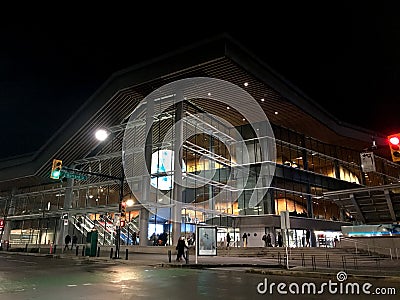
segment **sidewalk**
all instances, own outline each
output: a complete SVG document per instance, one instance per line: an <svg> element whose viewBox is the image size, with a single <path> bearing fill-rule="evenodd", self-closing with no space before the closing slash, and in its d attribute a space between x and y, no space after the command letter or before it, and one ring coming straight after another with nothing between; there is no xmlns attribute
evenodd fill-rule
<svg viewBox="0 0 400 300"><path fill-rule="evenodd" d="M60 254L60 257L74 259L85 259L91 261L107 261L115 263L136 265L139 266L147 266L171 268L194 268L199 269L220 268L236 270L239 268L247 272L262 274L271 274L276 275L321 278L325 278L330 279L335 278L337 273L344 270L339 266L329 268L325 267L318 267L314 270L313 268L301 266L301 262L297 261L289 261L289 269L286 268L286 261L282 260L279 264L277 259L261 257L227 256L198 256L197 261L194 254L189 256L189 261L176 262L176 255L171 254L171 261L167 254L135 253L129 253L127 260L125 253L121 253L119 259L112 258L104 256L96 257L91 257L77 256L70 253ZM345 270L349 277L369 279L369 278L382 279L393 281L400 282L400 267L396 269L395 265L400 265L400 260L384 262L387 264L387 270L383 271L375 268L365 269L347 269ZM385 264L380 267L385 270Z"/></svg>
<svg viewBox="0 0 400 300"><path fill-rule="evenodd" d="M244 271L254 273L269 275L296 276L302 277L323 278L331 279L336 277L336 274L344 269L339 267L333 268L319 267L315 269L301 266L298 261L289 261L289 269L286 268L286 261L281 261L280 265L276 259L257 257L213 256L198 256L196 261L195 255L189 255L189 261L176 262L176 256L172 252L170 258L167 254L141 253L130 253L126 258L126 253L120 253L119 259L105 255L97 257L84 256L79 252L77 256L75 249L58 254L31 253L21 252L8 252L2 251L3 254L30 255L42 256L65 259L81 260L95 262L107 262L115 264L126 264L136 266L147 266L171 268L193 268L200 269L219 268L236 270L239 268ZM362 270L358 269L345 270L349 277L368 279L382 279L392 281L400 282L400 268L394 268L389 260L386 271L371 268ZM395 261L395 264L399 265L400 261ZM385 270L385 265L380 267Z"/></svg>

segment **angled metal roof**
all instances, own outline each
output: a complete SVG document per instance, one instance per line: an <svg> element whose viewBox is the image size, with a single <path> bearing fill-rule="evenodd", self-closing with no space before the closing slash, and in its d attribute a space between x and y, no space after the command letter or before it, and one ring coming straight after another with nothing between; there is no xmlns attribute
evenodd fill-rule
<svg viewBox="0 0 400 300"><path fill-rule="evenodd" d="M395 223L400 221L400 184L394 184L392 185L385 185L373 187L360 188L337 191L329 192L324 193L324 197L332 200L341 207L345 208L356 220L365 224L372 224Z"/></svg>
<svg viewBox="0 0 400 300"><path fill-rule="evenodd" d="M378 144L384 145L384 137L378 136L373 132L346 124L339 121L278 74L244 47L228 36L224 35L192 45L161 57L134 66L113 74L48 141L34 154L28 158L24 158L24 162L13 160L0 162L0 190L15 186L42 184L49 182L48 175L53 158L63 159L64 164L68 165L77 160L86 158L100 144L94 137L95 130L101 127L121 127L140 101L151 92L165 84L179 79L198 76L222 79L241 86L246 82L250 83L246 89L255 99L259 100L271 123L289 128L328 143L344 145L360 151L371 146L371 136L375 136ZM213 114L226 116L226 106L198 99L196 105ZM239 124L241 119L232 111L228 117L231 124ZM390 157L389 149L382 149L378 155ZM119 148L116 144L107 147L114 147Z"/></svg>

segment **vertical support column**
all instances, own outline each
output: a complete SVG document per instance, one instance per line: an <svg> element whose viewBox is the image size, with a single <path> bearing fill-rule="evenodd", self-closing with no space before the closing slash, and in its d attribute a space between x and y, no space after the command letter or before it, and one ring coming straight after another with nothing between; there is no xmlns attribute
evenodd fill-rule
<svg viewBox="0 0 400 300"><path fill-rule="evenodd" d="M139 245L142 246L146 246L148 245L147 240L148 242L148 231L149 215L149 211L147 210L148 209L143 207L140 209L139 222Z"/></svg>
<svg viewBox="0 0 400 300"><path fill-rule="evenodd" d="M264 201L265 205L264 206L264 212L267 214L274 214L275 212L275 208L274 195L272 190L269 190L264 197Z"/></svg>
<svg viewBox="0 0 400 300"><path fill-rule="evenodd" d="M149 133L146 137L145 150L145 164L147 169L147 173L151 174L152 145L153 141L153 130L152 130L154 111L154 99L148 99L146 107L146 119L145 132ZM140 208L139 225L139 246L147 246L148 236L149 211L144 207ZM144 203L150 203L150 190L151 180L150 175L143 178L142 185L142 195Z"/></svg>
<svg viewBox="0 0 400 300"><path fill-rule="evenodd" d="M305 137L303 134L301 137L300 145L303 149L301 150L302 154L302 156L303 166L304 170L308 170L308 154L306 148L306 142Z"/></svg>
<svg viewBox="0 0 400 300"><path fill-rule="evenodd" d="M307 202L307 212L308 218L312 218L314 217L313 210L313 206L312 197L310 196L311 192L310 184L311 183L307 182L306 191L308 195L306 196Z"/></svg>
<svg viewBox="0 0 400 300"><path fill-rule="evenodd" d="M249 162L243 160L244 156L243 154L244 150L243 151L244 144L240 142L236 142L230 145L231 162L234 161L236 162L236 167L234 164L231 168L232 176L234 187L236 187L238 191L235 198L239 199L238 200L238 204L239 214L245 214L244 210L246 207L244 192L242 193L244 186L244 181L243 176L244 178L243 164Z"/></svg>
<svg viewBox="0 0 400 300"><path fill-rule="evenodd" d="M256 174L255 177L256 182L255 189L251 194L249 209L255 207L259 209L268 191L270 185L275 173L275 168L272 168L272 164L270 162L274 161L275 158L273 153L270 153L269 148L270 150L269 144L271 143L269 138L271 134L266 126L257 126L257 133L258 139L254 140L254 161L248 162L252 164L260 163L261 168L260 171L260 179ZM259 146L260 151L258 154L257 146Z"/></svg>
<svg viewBox="0 0 400 300"><path fill-rule="evenodd" d="M119 189L120 187L119 194L119 209L118 211L120 215L120 221L121 219L122 203L124 195L124 173L123 164L121 160L121 167L120 184ZM116 224L116 229L115 246L116 246L115 253L115 257L113 258L120 258L120 254L121 234L121 228L120 224ZM123 156L122 159L124 158Z"/></svg>
<svg viewBox="0 0 400 300"><path fill-rule="evenodd" d="M340 179L340 171L339 162L336 158L333 162L334 164L335 177L336 179Z"/></svg>
<svg viewBox="0 0 400 300"><path fill-rule="evenodd" d="M16 193L16 188L14 187L10 196L7 216L9 216L14 215L15 211L15 200L14 196ZM2 240L4 240L9 241L10 237L11 227L11 221L6 218L5 223Z"/></svg>
<svg viewBox="0 0 400 300"><path fill-rule="evenodd" d="M182 120L183 116L183 101L179 101L182 99L182 94L179 90L176 96L177 97L175 115L175 135L174 152L173 195L173 199L176 205L171 208L171 218L173 222L172 224L173 244L176 244L181 234L182 205L182 160L183 156L182 153L183 131L183 124Z"/></svg>
<svg viewBox="0 0 400 300"><path fill-rule="evenodd" d="M209 186L209 205L209 209L213 211L215 210L215 200L213 196L213 187L210 183ZM210 135L209 151L214 154L213 149L213 136ZM209 161L210 165L209 164L210 170L211 173L215 168L215 161L210 159Z"/></svg>

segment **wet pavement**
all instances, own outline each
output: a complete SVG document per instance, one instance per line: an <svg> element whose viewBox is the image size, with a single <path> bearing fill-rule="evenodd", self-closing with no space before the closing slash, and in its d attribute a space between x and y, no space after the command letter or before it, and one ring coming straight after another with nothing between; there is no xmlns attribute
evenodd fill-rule
<svg viewBox="0 0 400 300"><path fill-rule="evenodd" d="M57 255L0 252L0 300L58 299L114 300L125 299L258 299L320 299L322 294L323 299L365 299L368 292L368 299L397 299L400 288L400 282L387 281L383 278L347 278L345 273L331 275L326 278L304 273L300 276L294 276L288 272L295 271L282 269L282 266L269 265L267 260L262 260L256 269L253 264L260 260L256 258L240 257L199 257L197 263L169 262L168 256L156 254L135 254L125 259L112 259L105 257L89 257L75 256L70 253ZM351 284L350 288L344 285L343 290L339 289L340 282ZM353 290L355 284L364 290ZM331 287L327 285L330 281L335 281ZM377 296L378 292L387 294ZM276 274L268 272L283 272ZM237 260L233 264L232 259Z"/></svg>
<svg viewBox="0 0 400 300"><path fill-rule="evenodd" d="M302 266L301 261L286 261L282 259L248 256L201 256L189 255L189 259L177 263L175 254L168 255L166 250L164 254L154 253L129 253L121 252L118 259L102 251L102 256L96 257L83 256L80 252L73 250L58 254L19 253L23 255L29 255L60 258L92 262L103 262L116 263L124 265L145 266L172 268L188 268L193 269L238 268L252 273L282 275L299 276L310 276L316 278L329 278L341 271L346 272L348 276L352 276L360 278L374 278L396 280L400 282L400 260L383 260L379 262L379 268L372 264L367 267L347 268L343 265L330 266L322 265L312 267L310 266ZM0 252L1 253L18 254L17 252Z"/></svg>

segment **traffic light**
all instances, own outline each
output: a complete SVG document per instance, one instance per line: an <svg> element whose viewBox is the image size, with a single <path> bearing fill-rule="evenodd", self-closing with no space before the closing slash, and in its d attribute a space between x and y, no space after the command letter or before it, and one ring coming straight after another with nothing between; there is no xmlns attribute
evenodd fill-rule
<svg viewBox="0 0 400 300"><path fill-rule="evenodd" d="M124 220L120 220L120 227L125 227L126 221Z"/></svg>
<svg viewBox="0 0 400 300"><path fill-rule="evenodd" d="M52 167L51 171L50 178L55 179L59 179L61 174L62 162L62 160L54 159L53 159Z"/></svg>
<svg viewBox="0 0 400 300"><path fill-rule="evenodd" d="M393 161L396 162L400 161L400 133L396 134L390 135L388 137L388 140L391 152L392 158Z"/></svg>
<svg viewBox="0 0 400 300"><path fill-rule="evenodd" d="M126 202L122 201L124 202L121 202L121 219L124 220L125 220L126 214L126 206L127 206Z"/></svg>

